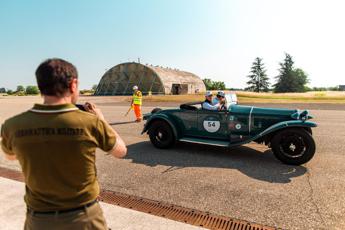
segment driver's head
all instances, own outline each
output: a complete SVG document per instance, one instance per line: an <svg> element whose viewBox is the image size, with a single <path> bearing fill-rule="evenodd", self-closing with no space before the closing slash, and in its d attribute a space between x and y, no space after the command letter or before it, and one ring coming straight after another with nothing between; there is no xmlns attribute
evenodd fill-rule
<svg viewBox="0 0 345 230"><path fill-rule="evenodd" d="M213 96L212 92L208 91L205 93L205 97L208 101L212 101L212 98Z"/></svg>
<svg viewBox="0 0 345 230"><path fill-rule="evenodd" d="M56 58L52 58L45 61L39 65L35 73L38 86L40 91L43 96L67 97L71 97L72 103L76 103L79 95L78 84L78 76L77 69L70 63L64 60Z"/></svg>

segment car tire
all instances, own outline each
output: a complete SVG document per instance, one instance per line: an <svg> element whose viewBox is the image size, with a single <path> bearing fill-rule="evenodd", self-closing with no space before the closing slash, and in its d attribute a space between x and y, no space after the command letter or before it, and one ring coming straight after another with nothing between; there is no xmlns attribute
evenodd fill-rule
<svg viewBox="0 0 345 230"><path fill-rule="evenodd" d="M152 114L156 113L162 110L161 108L155 108L151 111L151 115Z"/></svg>
<svg viewBox="0 0 345 230"><path fill-rule="evenodd" d="M158 121L153 121L153 122L150 126L148 131L151 142L154 146L158 148L163 149L171 148L175 143L175 136L171 127L167 122L160 120L156 120Z"/></svg>
<svg viewBox="0 0 345 230"><path fill-rule="evenodd" d="M275 134L271 140L271 147L273 152L277 159L286 164L293 165L300 165L305 163L312 159L315 153L316 148L314 140L310 133L303 129L294 128L292 129L287 129L280 131Z"/></svg>

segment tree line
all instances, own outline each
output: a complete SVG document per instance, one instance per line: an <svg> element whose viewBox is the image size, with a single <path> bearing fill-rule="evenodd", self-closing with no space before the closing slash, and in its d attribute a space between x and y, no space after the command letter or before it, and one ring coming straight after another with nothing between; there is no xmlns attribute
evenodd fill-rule
<svg viewBox="0 0 345 230"><path fill-rule="evenodd" d="M276 83L272 85L273 92L279 93L294 92L305 92L309 90L309 89L306 85L309 81L307 74L300 68L295 68L293 59L291 55L286 53L283 62L279 63L280 67L278 76L275 77ZM259 92L268 92L270 84L262 58L257 57L252 64L251 70L248 76L249 80L247 83L248 88L244 89L248 91Z"/></svg>
<svg viewBox="0 0 345 230"><path fill-rule="evenodd" d="M303 69L295 67L293 59L291 55L285 52L285 57L283 61L279 63L279 74L275 78L276 82L272 86L267 75L265 65L262 58L256 57L250 69L249 75L247 75L248 80L246 83L247 87L244 89L245 91L260 92L265 92L272 91L276 93L298 92L315 91L324 91L328 90L333 91L339 90L339 87L316 87L310 88L305 84L309 83L309 79L307 73ZM213 81L206 77L203 81L205 85L207 90L222 90L226 89L224 82L220 81Z"/></svg>
<svg viewBox="0 0 345 230"><path fill-rule="evenodd" d="M40 93L39 88L36 86L34 86L30 85L25 87L21 85L17 86L16 90L13 90L4 88L0 88L0 93L5 93L9 95L20 95L18 96L27 95L36 95Z"/></svg>
<svg viewBox="0 0 345 230"><path fill-rule="evenodd" d="M40 91L38 87L30 85L25 87L21 85L20 85L16 87L16 90L13 90L4 88L0 88L0 93L4 94L21 96L28 95L36 95L40 94ZM91 89L86 89L80 90L80 94L93 94L95 91L97 87L97 85L93 85Z"/></svg>

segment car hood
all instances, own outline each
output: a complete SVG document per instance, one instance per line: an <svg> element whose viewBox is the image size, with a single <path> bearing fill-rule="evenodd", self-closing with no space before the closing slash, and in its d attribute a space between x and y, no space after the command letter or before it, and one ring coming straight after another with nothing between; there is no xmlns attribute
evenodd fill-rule
<svg viewBox="0 0 345 230"><path fill-rule="evenodd" d="M241 114L250 114L253 116L270 116L285 117L291 119L302 119L306 120L312 118L307 110L290 109L276 108L264 108L251 106L233 105L229 108L232 113Z"/></svg>

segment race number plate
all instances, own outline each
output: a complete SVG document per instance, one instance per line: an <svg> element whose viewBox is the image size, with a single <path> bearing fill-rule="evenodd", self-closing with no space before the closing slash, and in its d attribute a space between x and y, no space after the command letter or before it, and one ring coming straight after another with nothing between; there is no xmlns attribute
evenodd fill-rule
<svg viewBox="0 0 345 230"><path fill-rule="evenodd" d="M213 133L217 132L220 128L220 121L215 119L211 117L206 118L203 122L203 126L205 130L211 133Z"/></svg>

